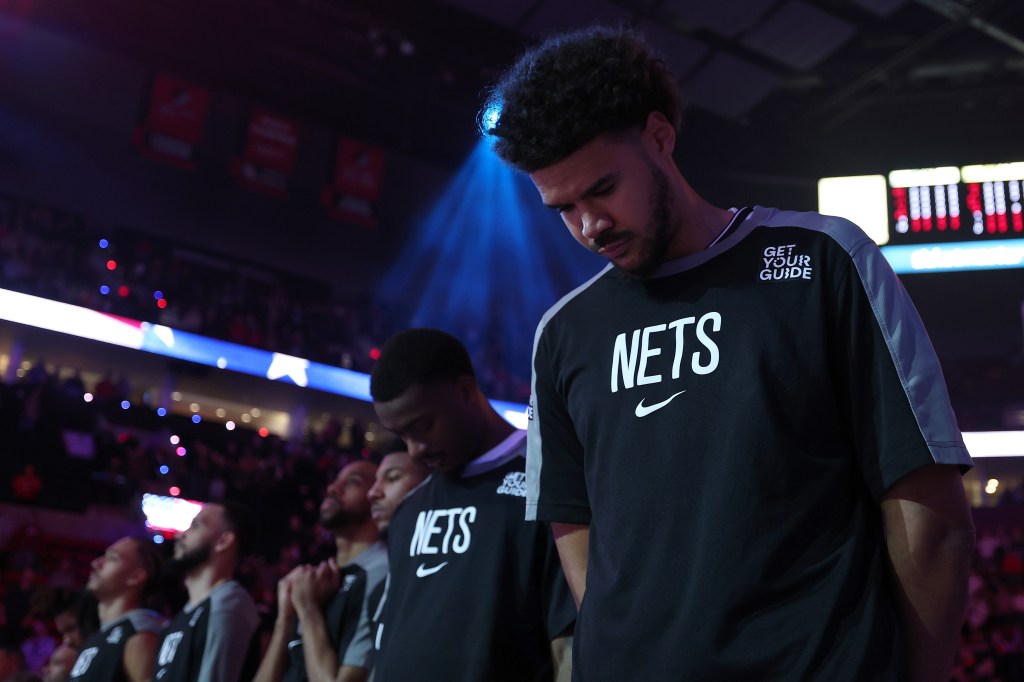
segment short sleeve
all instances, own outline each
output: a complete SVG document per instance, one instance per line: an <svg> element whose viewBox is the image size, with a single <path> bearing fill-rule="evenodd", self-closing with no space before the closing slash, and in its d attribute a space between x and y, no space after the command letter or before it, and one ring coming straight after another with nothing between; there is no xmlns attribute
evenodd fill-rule
<svg viewBox="0 0 1024 682"><path fill-rule="evenodd" d="M528 414L527 481L526 519L590 525L591 513L585 477L583 448L578 437L563 395L559 389L559 381L551 348L552 330L543 321L537 332L533 364L532 393Z"/></svg>
<svg viewBox="0 0 1024 682"><path fill-rule="evenodd" d="M839 371L840 403L850 416L851 434L860 469L872 494L879 499L887 489L910 472L929 463L956 464L965 470L973 464L965 447L951 407L939 361L912 301L880 251L868 238L851 247L849 267L836 278L835 343L832 354Z"/></svg>
<svg viewBox="0 0 1024 682"><path fill-rule="evenodd" d="M239 584L232 582L226 584L211 597L206 646L198 678L198 682L233 682L244 679L243 672L253 641L253 637L259 624L259 616L252 598Z"/></svg>

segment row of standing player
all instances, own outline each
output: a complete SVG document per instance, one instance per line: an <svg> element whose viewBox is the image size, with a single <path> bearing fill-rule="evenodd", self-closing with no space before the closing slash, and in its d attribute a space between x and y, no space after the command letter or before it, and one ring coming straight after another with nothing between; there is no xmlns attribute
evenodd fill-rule
<svg viewBox="0 0 1024 682"><path fill-rule="evenodd" d="M436 680L567 679L571 672L569 649L575 610L547 525L525 522L525 435L498 416L478 387L467 352L457 339L437 330L409 330L386 344L373 378L375 405L384 424L415 443L430 442L430 452L393 449L378 464L365 460L349 463L327 487L318 519L335 537L336 555L318 564L295 567L278 585L278 613L267 649L257 667L257 613L251 598L232 577L253 535L251 514L235 503L206 504L174 545L173 568L183 575L189 603L168 625L140 606L157 570L154 548L144 540L121 538L93 563L88 586L99 602L101 629L84 643L69 677L76 682L107 682L113 680L298 682L302 680L366 680L372 671L374 680Z"/></svg>

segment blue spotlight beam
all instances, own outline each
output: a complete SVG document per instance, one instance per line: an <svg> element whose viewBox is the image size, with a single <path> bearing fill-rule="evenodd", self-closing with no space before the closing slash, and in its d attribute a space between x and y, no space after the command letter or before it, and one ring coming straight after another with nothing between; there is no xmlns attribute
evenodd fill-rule
<svg viewBox="0 0 1024 682"><path fill-rule="evenodd" d="M382 300L413 307L412 324L446 329L461 337L473 354L483 349L485 332L498 339L507 357L501 359L506 368L518 367L520 376L528 376L534 328L544 311L562 295L590 277L604 264L574 243L556 215L542 205L532 184L525 176L507 167L494 153L487 141L480 142L416 229L406 247L377 288Z"/></svg>

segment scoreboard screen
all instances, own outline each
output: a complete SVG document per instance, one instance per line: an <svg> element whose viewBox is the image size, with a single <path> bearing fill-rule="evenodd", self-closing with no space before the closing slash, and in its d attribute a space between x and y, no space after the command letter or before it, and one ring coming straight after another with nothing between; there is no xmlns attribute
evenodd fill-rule
<svg viewBox="0 0 1024 682"><path fill-rule="evenodd" d="M819 209L822 213L850 218L875 239L898 273L1015 268L1024 267L1024 216L1021 211L1024 191L1024 162L1001 164L898 170L882 175L833 178L819 180Z"/></svg>

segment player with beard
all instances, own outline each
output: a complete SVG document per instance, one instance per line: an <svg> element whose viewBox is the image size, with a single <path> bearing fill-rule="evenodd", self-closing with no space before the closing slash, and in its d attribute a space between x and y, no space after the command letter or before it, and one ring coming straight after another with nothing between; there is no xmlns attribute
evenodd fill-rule
<svg viewBox="0 0 1024 682"><path fill-rule="evenodd" d="M526 489L527 518L551 522L563 566L580 608L575 636L574 675L583 680L688 679L938 680L947 678L963 620L974 533L961 475L972 463L957 426L935 352L910 299L872 238L843 218L757 206L729 210L714 206L697 193L680 171L674 155L684 107L677 80L661 57L637 34L625 28L593 27L550 37L522 55L496 85L478 121L500 158L529 175L545 205L558 212L574 238L610 264L557 303L542 318L535 333Z"/></svg>
<svg viewBox="0 0 1024 682"><path fill-rule="evenodd" d="M259 616L251 596L233 577L252 542L256 527L252 512L238 503L206 503L194 518L189 528L177 538L169 569L183 576L189 602L162 633L154 679L158 682L233 682L251 679L258 657L258 643L255 636L259 623Z"/></svg>
<svg viewBox="0 0 1024 682"><path fill-rule="evenodd" d="M315 566L298 566L278 583L278 612L268 649L255 678L256 682L291 682L314 681L361 682L368 677L373 651L368 596L383 581L387 571L387 552L378 539L377 527L371 515L367 493L374 481L376 466L372 462L361 460L346 465L328 487L320 509L320 524L335 536L336 556Z"/></svg>
<svg viewBox="0 0 1024 682"><path fill-rule="evenodd" d="M145 539L125 537L110 545L103 555L93 561L86 588L96 597L101 628L87 638L71 672L71 682L150 682L153 673L158 636L163 624L158 614L140 607L155 586L160 566L160 557L153 543Z"/></svg>

